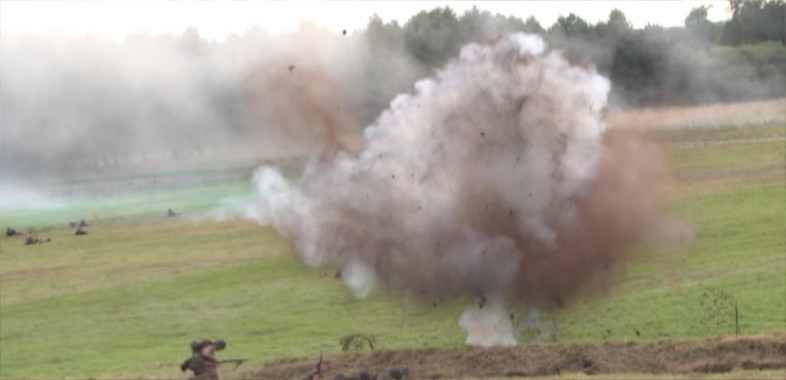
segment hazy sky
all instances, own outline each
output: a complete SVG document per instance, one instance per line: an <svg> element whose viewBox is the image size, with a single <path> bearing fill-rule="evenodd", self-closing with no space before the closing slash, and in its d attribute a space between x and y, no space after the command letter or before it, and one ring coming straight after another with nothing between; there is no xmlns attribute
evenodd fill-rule
<svg viewBox="0 0 786 380"><path fill-rule="evenodd" d="M691 8L706 4L712 4L709 14L710 21L728 20L727 1L586 1L489 1L485 2L459 1L234 1L38 1L31 2L13 1L0 1L0 33L5 37L21 34L41 34L53 32L60 34L91 34L120 39L130 33L145 31L155 34L179 32L190 26L197 27L204 38L222 39L232 33L243 33L254 25L273 32L295 31L303 20L307 20L336 31L346 29L350 32L364 28L370 15L377 13L385 22L395 19L402 23L419 11L447 5L460 14L475 5L482 10L523 18L534 16L545 27L550 26L558 17L572 12L592 23L607 19L610 10L617 8L623 11L635 27L639 28L649 24L668 26L682 25Z"/></svg>

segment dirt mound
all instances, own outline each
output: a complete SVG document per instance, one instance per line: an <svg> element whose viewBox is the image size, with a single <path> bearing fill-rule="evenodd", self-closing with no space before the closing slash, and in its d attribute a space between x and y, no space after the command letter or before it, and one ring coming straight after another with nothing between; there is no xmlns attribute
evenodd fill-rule
<svg viewBox="0 0 786 380"><path fill-rule="evenodd" d="M786 333L773 335L740 337L722 337L706 339L641 341L612 341L589 343L524 344L512 347L476 348L472 347L458 348L386 350L363 354L344 354L325 357L322 366L322 379L331 379L339 372L347 376L356 374L360 371L384 374L393 368L409 368L409 379L458 379L465 378L542 376L582 372L588 374L634 373L660 374L679 373L723 373L738 369L786 369ZM316 362L314 358L283 358L270 363L262 369L248 376L260 379L303 379Z"/></svg>

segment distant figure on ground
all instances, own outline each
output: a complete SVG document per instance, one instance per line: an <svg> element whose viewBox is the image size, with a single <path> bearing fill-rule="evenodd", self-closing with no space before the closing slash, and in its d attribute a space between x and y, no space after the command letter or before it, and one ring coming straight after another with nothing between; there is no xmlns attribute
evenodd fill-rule
<svg viewBox="0 0 786 380"><path fill-rule="evenodd" d="M377 373L372 376L366 371L361 371L354 375L345 375L342 373L337 373L333 378L333 380L377 380L379 376L379 373Z"/></svg>
<svg viewBox="0 0 786 380"><path fill-rule="evenodd" d="M181 370L184 372L188 370L192 370L194 374L189 380L219 380L220 376L218 370L218 366L222 361L215 357L215 352L222 350L226 347L226 343L222 340L212 341L206 339L199 341L193 341L191 344L192 352L192 356L181 364Z"/></svg>
<svg viewBox="0 0 786 380"><path fill-rule="evenodd" d="M6 236L10 237L15 236L21 236L22 234L22 233L12 228L8 227L7 226L6 235Z"/></svg>
<svg viewBox="0 0 786 380"><path fill-rule="evenodd" d="M69 221L69 226L73 228L76 227L85 227L90 225L83 219L82 219L78 221Z"/></svg>
<svg viewBox="0 0 786 380"><path fill-rule="evenodd" d="M80 227L75 231L75 235L79 236L80 235L85 235L89 233L84 229L85 228Z"/></svg>
<svg viewBox="0 0 786 380"><path fill-rule="evenodd" d="M31 234L26 235L25 245L39 244L52 241L50 237L49 237L45 239L41 239L37 237L38 236Z"/></svg>
<svg viewBox="0 0 786 380"><path fill-rule="evenodd" d="M388 374L390 378L397 380L404 379L402 378L406 377L409 373L408 367L401 370L395 368L390 370Z"/></svg>
<svg viewBox="0 0 786 380"><path fill-rule="evenodd" d="M167 212L167 216L170 217L175 217L181 215L179 214L181 213L177 212L171 208L169 208Z"/></svg>

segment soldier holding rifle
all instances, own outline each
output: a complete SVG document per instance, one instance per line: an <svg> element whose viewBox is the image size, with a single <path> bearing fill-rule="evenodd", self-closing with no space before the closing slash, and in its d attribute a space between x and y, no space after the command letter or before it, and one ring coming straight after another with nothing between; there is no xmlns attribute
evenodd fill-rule
<svg viewBox="0 0 786 380"><path fill-rule="evenodd" d="M195 374L187 380L220 380L220 376L218 370L218 365L224 363L237 363L233 369L234 370L247 359L220 359L216 358L215 353L226 348L226 342L222 340L211 341L206 339L199 341L191 342L192 356L181 364L181 370L184 372L191 369Z"/></svg>

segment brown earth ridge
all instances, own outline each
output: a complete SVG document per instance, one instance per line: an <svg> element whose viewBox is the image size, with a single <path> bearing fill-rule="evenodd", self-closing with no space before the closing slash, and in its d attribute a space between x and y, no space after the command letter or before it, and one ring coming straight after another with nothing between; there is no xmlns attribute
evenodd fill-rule
<svg viewBox="0 0 786 380"><path fill-rule="evenodd" d="M372 375L379 373L379 379L387 378L388 371L393 368L409 368L409 376L405 379L452 379L547 376L575 373L594 375L627 373L658 374L723 373L739 369L745 370L786 369L786 333L780 332L768 335L695 339L668 339L649 341L614 341L570 343L524 344L511 347L481 348L477 347L379 350L367 353L342 354L325 356L322 364L321 379L333 379L338 372L348 377L365 371ZM267 364L263 369L244 375L256 379L304 379L317 362L317 358L282 358Z"/></svg>

